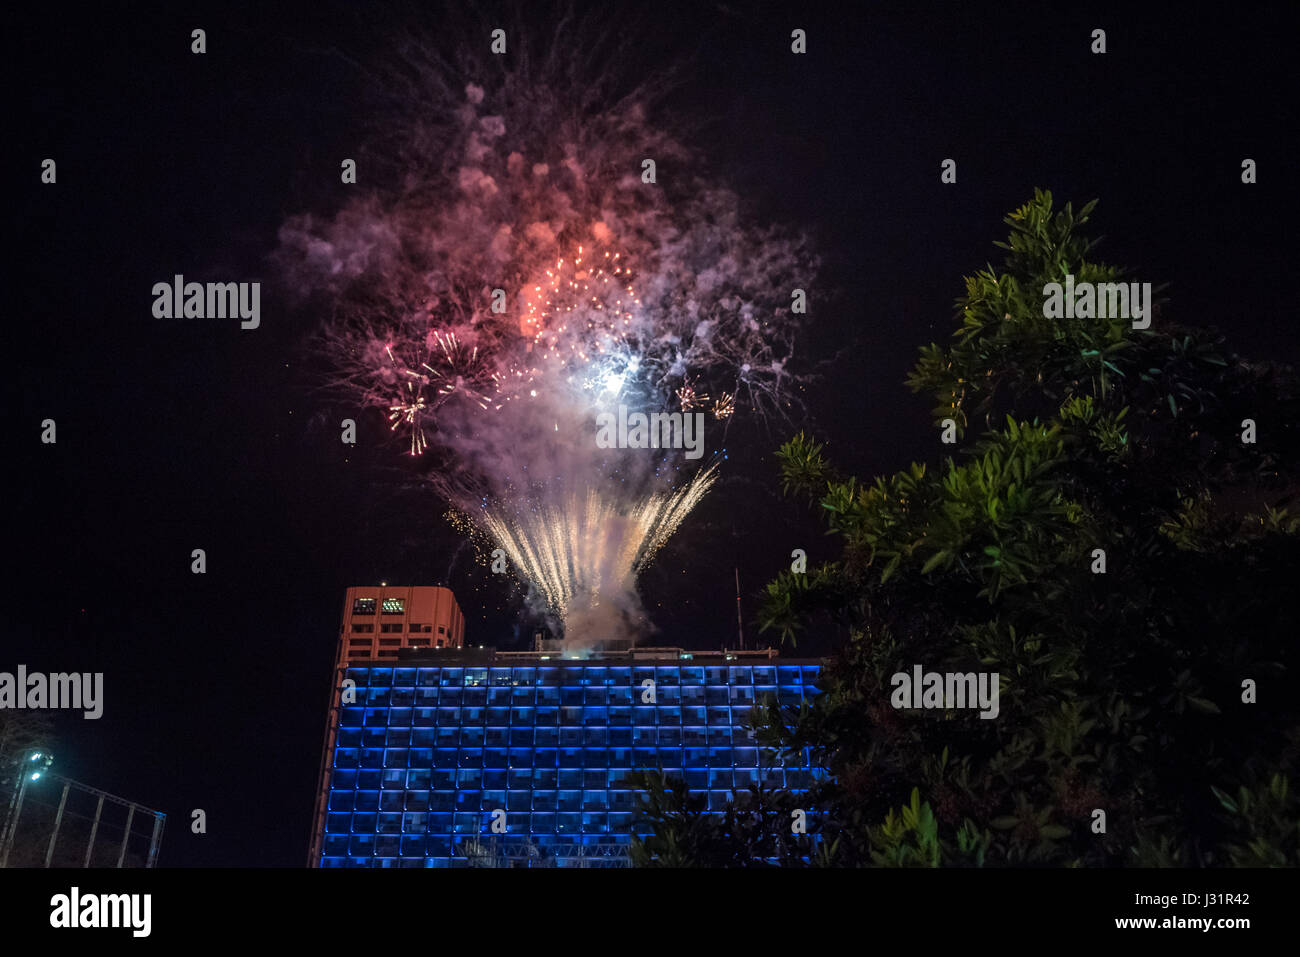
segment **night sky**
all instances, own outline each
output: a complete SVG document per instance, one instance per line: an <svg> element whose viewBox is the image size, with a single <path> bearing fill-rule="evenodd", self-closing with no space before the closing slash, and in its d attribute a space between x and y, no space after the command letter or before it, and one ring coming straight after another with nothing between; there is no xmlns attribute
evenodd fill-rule
<svg viewBox="0 0 1300 957"><path fill-rule="evenodd" d="M286 215L334 210L343 200L339 159L357 154L375 115L358 67L384 55L385 38L424 28L448 50L487 39L444 30L437 8L322 3L298 6L172 3L156 14L45 4L9 14L7 59L14 66L5 154L12 239L5 286L10 386L5 388L6 580L0 670L105 672L105 716L97 722L60 714L56 772L169 813L162 866L303 866L344 588L368 583L448 584L459 596L470 643L520 648L530 632L516 593L484 573L392 445L345 447L338 440L337 413L312 390L304 341L316 321L279 292L269 258ZM1106 238L1097 255L1167 289L1169 315L1185 324L1218 326L1242 355L1297 361L1288 210L1294 210L1294 154L1283 147L1296 127L1292 35L1280 14L1239 5L1212 19L1074 5L1067 11L842 7L654 3L635 8L663 29L645 44L646 69L675 52L695 57L693 72L671 103L699 124L696 145L763 218L811 229L825 260L804 348L822 378L806 395L809 427L841 466L869 478L939 454L927 400L902 385L921 345L947 338L963 276L1001 258L1002 217L1043 186L1061 202L1100 199L1091 227ZM731 430L723 479L641 580L660 644L707 649L736 643L733 567L740 570L748 644L759 590L802 546L813 562L832 553L811 513L780 498L772 452L791 430L777 423ZM153 319L151 286L178 273L194 279L262 280L262 327L244 332L235 321ZM809 53L790 54L790 29L808 30ZM207 810L208 834L189 833L190 809ZM940 161L958 160L958 184L940 184ZM191 549L207 550L207 575L190 574ZM1107 30L1107 54L1088 52L1093 27ZM40 162L57 159L58 184L41 185ZM189 33L205 28L209 52L191 55ZM57 445L40 443L40 421L57 420ZM1240 183L1244 157L1258 162L1258 184ZM600 3L595 16L618 17L623 4Z"/></svg>

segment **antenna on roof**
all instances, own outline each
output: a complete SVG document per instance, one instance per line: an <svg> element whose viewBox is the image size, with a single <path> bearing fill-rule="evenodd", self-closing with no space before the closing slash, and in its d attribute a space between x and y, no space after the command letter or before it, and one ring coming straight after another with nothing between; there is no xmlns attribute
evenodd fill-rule
<svg viewBox="0 0 1300 957"><path fill-rule="evenodd" d="M745 646L742 621L740 588L738 566L735 566L735 573L736 595L736 606L739 642L739 649L744 650Z"/></svg>

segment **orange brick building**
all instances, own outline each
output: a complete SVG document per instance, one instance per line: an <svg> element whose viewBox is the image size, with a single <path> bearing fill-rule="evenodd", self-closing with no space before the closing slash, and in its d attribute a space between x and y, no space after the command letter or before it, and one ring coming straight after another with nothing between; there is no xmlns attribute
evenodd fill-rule
<svg viewBox="0 0 1300 957"><path fill-rule="evenodd" d="M336 664L340 666L351 661L395 658L400 648L461 648L464 642L464 617L453 594L448 588L437 586L385 586L357 586L346 589Z"/></svg>

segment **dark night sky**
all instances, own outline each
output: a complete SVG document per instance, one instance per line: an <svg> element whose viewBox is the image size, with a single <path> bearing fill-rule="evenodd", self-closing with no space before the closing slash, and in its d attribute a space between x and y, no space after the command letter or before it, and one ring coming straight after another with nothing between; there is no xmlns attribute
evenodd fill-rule
<svg viewBox="0 0 1300 957"><path fill-rule="evenodd" d="M353 62L383 55L382 36L404 31L406 8L328 4L258 8L177 3L160 13L89 13L51 3L10 16L8 61L15 66L5 150L13 242L6 284L11 388L6 389L6 568L0 670L105 671L105 718L61 717L57 771L169 813L163 866L303 864L343 588L380 581L448 584L459 593L472 642L511 647L519 618L514 596L470 565L438 502L406 481L392 448L345 450L301 373L311 318L277 298L268 257L285 215L339 202L338 158L355 154L369 118ZM1062 13L845 5L845 10L655 3L644 8L701 56L674 106L706 121L697 142L713 166L769 218L815 229L828 266L815 294L809 354L834 361L809 399L812 426L842 466L873 476L937 454L926 400L901 384L921 345L947 337L962 276L998 259L1003 216L1040 186L1075 204L1100 197L1093 227L1108 238L1098 254L1168 288L1170 313L1181 322L1218 325L1241 354L1297 361L1286 212L1294 209L1294 155L1283 147L1295 127L1292 34L1280 15L1235 4L1228 16L1177 17L1077 5ZM727 476L642 581L663 644L710 648L735 639L732 567L739 566L751 618L757 590L803 546L815 561L828 547L803 510L778 499L771 451L787 433L733 435ZM150 287L173 276L264 280L261 329L245 333L233 322L153 320ZM209 53L193 57L188 37L195 25L208 30ZM789 54L789 31L808 30L809 55ZM189 809L207 810L209 834L189 834ZM39 184L39 162L57 158L58 185ZM1240 184L1241 158L1259 162L1259 184ZM940 184L939 162L958 159L958 185ZM1090 54L1089 32L1106 28L1110 53ZM40 420L58 421L58 445L39 443ZM207 549L207 576L190 574L190 550ZM449 50L465 38L435 31Z"/></svg>

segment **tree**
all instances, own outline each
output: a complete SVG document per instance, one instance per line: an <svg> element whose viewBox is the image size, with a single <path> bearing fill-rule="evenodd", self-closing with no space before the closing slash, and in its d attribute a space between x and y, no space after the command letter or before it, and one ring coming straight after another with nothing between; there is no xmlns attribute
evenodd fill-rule
<svg viewBox="0 0 1300 957"><path fill-rule="evenodd" d="M1300 809L1294 786L1300 717L1294 685L1300 568L1300 522L1288 509L1298 486L1300 402L1292 369L1241 359L1213 331L1178 326L1158 307L1149 329L1134 329L1128 318L1046 318L1043 306L1047 283L1108 283L1128 279L1120 269L1090 259L1095 244L1081 233L1096 203L1053 211L1051 193L1040 191L1010 216L1004 265L967 277L951 344L925 346L906 384L933 397L936 427L950 419L960 442L933 467L920 463L871 483L840 475L817 442L800 433L778 452L785 492L817 504L840 555L801 574L785 573L767 586L760 623L792 643L811 628L834 629L839 643L824 672L822 693L800 714L768 704L756 716L770 742L784 748L809 747L831 776L812 793L835 863L850 865L1208 865L1300 863ZM993 721L968 710L898 710L891 705L891 677L920 663L926 671L1000 674L1000 711ZM1252 419L1255 442L1242 440Z"/></svg>
<svg viewBox="0 0 1300 957"><path fill-rule="evenodd" d="M661 770L638 770L628 777L626 784L637 789L637 813L653 830L648 836L634 835L629 855L635 867L748 867L799 866L822 853L808 834L796 833L792 827L793 813L809 814L808 802L786 791L758 785L737 794L722 814L709 813L705 798L690 795L683 779L666 777Z"/></svg>

